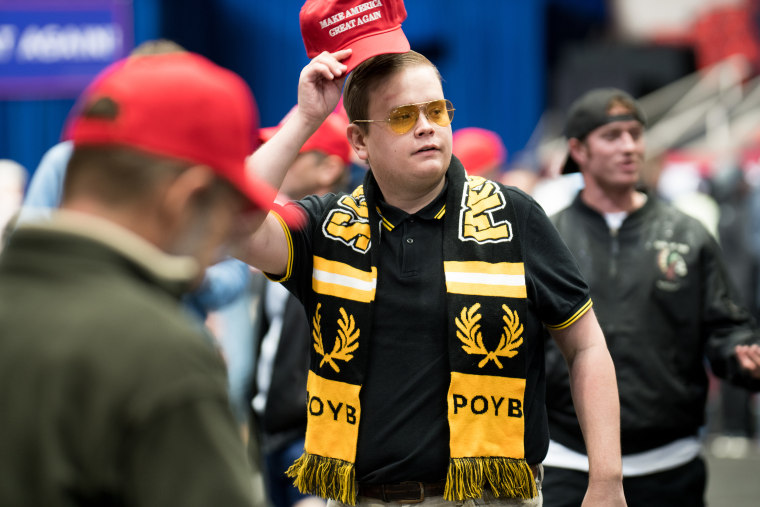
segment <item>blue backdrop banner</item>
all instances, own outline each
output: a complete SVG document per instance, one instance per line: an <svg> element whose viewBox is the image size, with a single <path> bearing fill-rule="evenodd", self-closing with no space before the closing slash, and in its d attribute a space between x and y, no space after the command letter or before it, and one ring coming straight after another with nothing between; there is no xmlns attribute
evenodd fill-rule
<svg viewBox="0 0 760 507"><path fill-rule="evenodd" d="M0 99L27 98L74 98L94 76L107 65L125 56L133 47L132 0L0 0Z"/></svg>

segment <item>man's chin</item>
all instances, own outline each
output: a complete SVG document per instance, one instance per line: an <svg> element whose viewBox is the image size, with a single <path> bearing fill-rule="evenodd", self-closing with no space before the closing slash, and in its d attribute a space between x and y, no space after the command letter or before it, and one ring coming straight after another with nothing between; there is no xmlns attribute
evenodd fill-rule
<svg viewBox="0 0 760 507"><path fill-rule="evenodd" d="M438 158L431 158L431 159L419 161L415 166L415 172L420 175L424 175L431 178L440 178L446 173L448 166L443 164L442 160Z"/></svg>

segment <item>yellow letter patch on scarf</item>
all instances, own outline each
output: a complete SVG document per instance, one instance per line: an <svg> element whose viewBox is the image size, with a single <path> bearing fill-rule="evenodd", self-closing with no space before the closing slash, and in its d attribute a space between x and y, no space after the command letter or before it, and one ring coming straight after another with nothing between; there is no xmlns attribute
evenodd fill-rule
<svg viewBox="0 0 760 507"><path fill-rule="evenodd" d="M359 391L361 386L327 379L321 377L310 371L307 382L307 403L309 431L306 436L305 449L311 454L330 457L353 463L355 458L360 416Z"/></svg>
<svg viewBox="0 0 760 507"><path fill-rule="evenodd" d="M506 456L520 459L524 457L524 426L523 397L525 386L525 379L465 374L452 371L448 397L448 416L450 423L450 453L452 458L479 456L487 457Z"/></svg>
<svg viewBox="0 0 760 507"><path fill-rule="evenodd" d="M307 428L304 454L287 470L287 476L294 478L294 484L300 491L318 495L323 498L332 498L353 506L356 500L355 463L360 416L359 393L361 386L322 378L310 370L307 381Z"/></svg>
<svg viewBox="0 0 760 507"><path fill-rule="evenodd" d="M450 428L450 462L444 495L445 499L480 498L486 486L490 488L495 497L519 498L528 499L538 495L534 477L524 458L524 379L452 372L448 398L448 416Z"/></svg>

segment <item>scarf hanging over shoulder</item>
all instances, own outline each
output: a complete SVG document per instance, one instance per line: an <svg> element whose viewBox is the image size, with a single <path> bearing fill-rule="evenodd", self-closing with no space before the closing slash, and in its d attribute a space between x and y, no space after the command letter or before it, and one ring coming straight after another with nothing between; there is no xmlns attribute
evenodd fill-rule
<svg viewBox="0 0 760 507"><path fill-rule="evenodd" d="M451 369L450 386L447 394L450 456L444 499L458 501L480 497L486 485L496 497L528 499L537 496L534 478L524 454L524 405L526 365L523 321L527 308L524 266L513 208L499 184L467 174L454 156L447 174L449 181L444 220L444 271L446 286L448 342ZM311 321L312 342L307 399L308 421L304 453L287 471L302 492L354 505L356 501L355 460L361 414L360 393L367 357L377 277L377 243L382 225L377 210L376 184L370 171L363 184L350 195L340 196L325 214L319 231L314 233L313 300L305 301Z"/></svg>

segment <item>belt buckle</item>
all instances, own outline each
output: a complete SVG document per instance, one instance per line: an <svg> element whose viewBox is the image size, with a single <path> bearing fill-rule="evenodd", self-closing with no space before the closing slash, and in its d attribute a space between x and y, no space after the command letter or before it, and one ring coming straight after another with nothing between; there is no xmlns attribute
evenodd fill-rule
<svg viewBox="0 0 760 507"><path fill-rule="evenodd" d="M400 502L406 504L415 504L423 502L425 498L424 486L422 482L407 481L399 484L416 484L419 488L419 497L416 499L406 499Z"/></svg>

